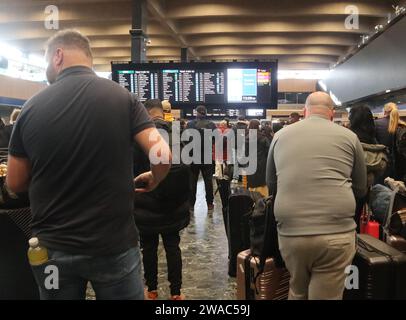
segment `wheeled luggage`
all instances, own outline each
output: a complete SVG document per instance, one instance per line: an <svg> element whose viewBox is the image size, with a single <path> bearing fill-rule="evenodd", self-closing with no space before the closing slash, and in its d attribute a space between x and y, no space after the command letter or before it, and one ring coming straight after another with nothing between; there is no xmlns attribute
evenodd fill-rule
<svg viewBox="0 0 406 320"><path fill-rule="evenodd" d="M357 267L359 279L359 288L347 289L344 295L345 299L353 299L357 300L372 299L406 299L406 255L385 243L373 237L365 235L359 235L357 252L353 261L353 265Z"/></svg>
<svg viewBox="0 0 406 320"><path fill-rule="evenodd" d="M401 236L397 235L390 235L386 237L386 243L392 247L404 253L406 253L406 239Z"/></svg>
<svg viewBox="0 0 406 320"><path fill-rule="evenodd" d="M233 188L229 198L226 222L226 231L228 239L229 249L229 276L234 277L236 276L236 271L237 257L238 253L249 248L250 244L249 214L251 212L255 202L256 193L250 192L249 190L242 188Z"/></svg>
<svg viewBox="0 0 406 320"><path fill-rule="evenodd" d="M274 258L267 258L265 263L264 272L258 275L259 258L252 256L250 250L246 250L239 253L237 259L237 300L284 300L288 298L290 274L285 268L276 268Z"/></svg>
<svg viewBox="0 0 406 320"><path fill-rule="evenodd" d="M39 300L39 291L27 258L28 240L31 235L31 230L30 226L32 218L30 208L24 208L12 210L0 210L0 250L1 254L0 271L0 300Z"/></svg>

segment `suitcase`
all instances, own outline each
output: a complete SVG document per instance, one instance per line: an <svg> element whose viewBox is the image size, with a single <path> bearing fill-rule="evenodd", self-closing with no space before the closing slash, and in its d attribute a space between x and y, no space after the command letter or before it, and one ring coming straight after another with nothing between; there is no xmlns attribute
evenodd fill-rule
<svg viewBox="0 0 406 320"><path fill-rule="evenodd" d="M406 299L406 255L385 243L371 236L361 234L358 238L358 245L357 252L352 264L358 268L359 282L359 289L346 290L344 295L345 299L357 300L374 299Z"/></svg>
<svg viewBox="0 0 406 320"><path fill-rule="evenodd" d="M265 265L264 272L257 277L256 281L254 280L258 270L259 258L251 255L250 250L246 250L238 254L237 263L237 300L286 300L288 297L290 276L288 270L276 268L274 262L273 258L267 258Z"/></svg>
<svg viewBox="0 0 406 320"><path fill-rule="evenodd" d="M0 250L1 254L0 271L0 300L40 300L39 290L27 258L28 240L31 235L31 212L30 208L12 210L0 210Z"/></svg>
<svg viewBox="0 0 406 320"><path fill-rule="evenodd" d="M256 195L248 190L240 187L231 189L231 193L229 198L226 222L226 232L228 240L229 250L229 271L228 273L230 277L235 277L237 270L237 256L239 252L250 248L250 243L249 214L253 208Z"/></svg>
<svg viewBox="0 0 406 320"><path fill-rule="evenodd" d="M388 235L386 238L386 243L392 247L404 253L406 253L406 239L398 235Z"/></svg>

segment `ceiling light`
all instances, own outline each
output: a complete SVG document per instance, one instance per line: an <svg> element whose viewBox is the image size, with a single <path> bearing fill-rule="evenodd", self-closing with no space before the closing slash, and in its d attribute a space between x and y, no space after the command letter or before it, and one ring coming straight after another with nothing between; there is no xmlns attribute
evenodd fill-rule
<svg viewBox="0 0 406 320"><path fill-rule="evenodd" d="M46 68L46 63L44 58L40 56L33 54L29 54L28 57L28 64L34 66L42 68Z"/></svg>
<svg viewBox="0 0 406 320"><path fill-rule="evenodd" d="M23 55L23 53L19 50L9 45L4 43L0 43L0 55L10 60L16 60L22 57Z"/></svg>
<svg viewBox="0 0 406 320"><path fill-rule="evenodd" d="M375 27L375 31L378 32L382 30L384 28L383 25L379 24L381 25L376 25Z"/></svg>

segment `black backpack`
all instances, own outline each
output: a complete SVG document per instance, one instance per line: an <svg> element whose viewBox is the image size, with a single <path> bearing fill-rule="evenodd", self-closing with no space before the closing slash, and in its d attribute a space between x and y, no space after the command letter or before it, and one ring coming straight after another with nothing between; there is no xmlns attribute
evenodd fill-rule
<svg viewBox="0 0 406 320"><path fill-rule="evenodd" d="M396 144L397 152L406 158L406 126L402 126L400 127L399 127L396 133Z"/></svg>
<svg viewBox="0 0 406 320"><path fill-rule="evenodd" d="M250 227L250 249L253 256L259 257L258 275L257 276L263 272L266 260L269 257L273 257L275 261L275 265L279 268L284 268L285 266L283 259L279 250L277 224L273 210L274 206L274 195L266 198L261 198L256 201L249 221Z"/></svg>

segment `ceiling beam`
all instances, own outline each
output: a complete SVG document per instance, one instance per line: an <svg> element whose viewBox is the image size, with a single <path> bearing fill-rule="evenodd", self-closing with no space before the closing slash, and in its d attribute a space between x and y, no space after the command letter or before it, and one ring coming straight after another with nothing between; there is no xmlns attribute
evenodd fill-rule
<svg viewBox="0 0 406 320"><path fill-rule="evenodd" d="M220 46L218 47L208 47L196 49L197 54L202 57L206 56L229 55L259 55L263 54L274 55L288 55L292 54L299 55L326 55L335 56L339 57L347 51L341 47L317 46L298 46L294 47L274 46L245 46L243 47L239 46L235 47L229 46Z"/></svg>
<svg viewBox="0 0 406 320"><path fill-rule="evenodd" d="M230 45L301 45L335 45L350 46L358 43L360 39L359 35L353 34L339 34L333 33L329 34L297 33L277 33L268 35L251 33L249 34L241 34L237 35L225 34L204 35L187 36L187 40L190 45L194 47L205 46Z"/></svg>
<svg viewBox="0 0 406 320"><path fill-rule="evenodd" d="M47 38L53 35L57 30L48 30L44 28L43 22L31 22L29 23L10 23L1 27L0 30L0 41L9 41L26 39ZM127 23L121 22L114 22L106 24L104 21L94 22L86 22L77 23L65 22L60 24L60 29L71 28L77 29L87 36L106 36L127 35L129 38L129 31L131 27L131 22ZM148 34L152 36L159 35L169 35L169 31L163 29L161 25L157 23L150 23L148 27Z"/></svg>
<svg viewBox="0 0 406 320"><path fill-rule="evenodd" d="M326 33L361 34L367 34L371 32L377 20L369 18L360 20L359 29L345 29L344 20L340 19L294 19L293 21L283 18L279 18L271 20L260 18L253 21L248 20L232 19L213 20L207 19L196 21L183 21L178 24L178 32L183 35L217 34L220 29L222 33L229 33L233 34L238 33L265 33L269 34L274 33L288 33L292 32L299 33L309 32Z"/></svg>
<svg viewBox="0 0 406 320"><path fill-rule="evenodd" d="M359 11L360 17L385 17L387 13L393 11L389 2L381 1L338 1L313 1L309 0L305 1L275 1L269 0L265 1L261 0L240 1L220 0L212 1L184 0L171 1L167 9L167 17L174 20L179 19L193 19L211 17L289 17L308 16L315 17L323 15L340 16L347 16L346 7L356 5Z"/></svg>
<svg viewBox="0 0 406 320"><path fill-rule="evenodd" d="M177 40L179 44L180 42L181 47L189 48L188 49L188 50L192 57L199 59L199 58L196 54L193 48L189 46L185 39L179 32L177 27L174 22L167 18L160 3L156 0L149 0L148 2L150 11L157 19L157 20L161 22L162 26L170 31L176 41Z"/></svg>
<svg viewBox="0 0 406 320"><path fill-rule="evenodd" d="M90 36L89 39L91 43L92 48L113 48L117 47L126 48L131 48L131 40L128 35L117 35L115 36ZM9 44L25 52L40 51L44 49L44 46L48 38L34 38L32 39L26 39L14 40L8 41ZM166 36L150 36L151 43L146 46L148 47L179 47L170 37Z"/></svg>

